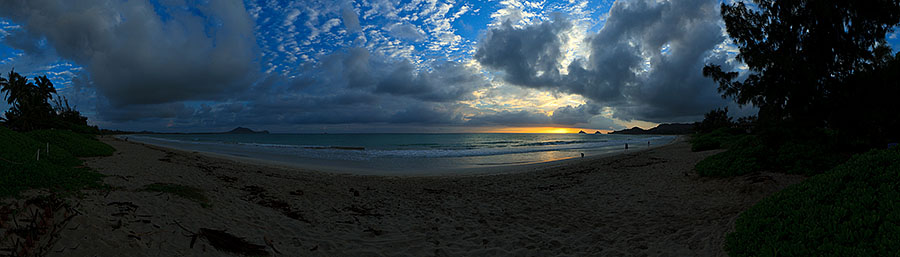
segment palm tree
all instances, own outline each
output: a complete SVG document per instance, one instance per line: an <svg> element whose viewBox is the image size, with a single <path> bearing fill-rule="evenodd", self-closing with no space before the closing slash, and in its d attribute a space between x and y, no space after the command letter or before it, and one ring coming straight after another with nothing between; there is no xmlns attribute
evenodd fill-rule
<svg viewBox="0 0 900 257"><path fill-rule="evenodd" d="M48 100L52 98L52 94L56 93L54 86L50 80L45 76L42 76L34 78L35 84L37 87L37 97L42 100L44 104L48 104Z"/></svg>
<svg viewBox="0 0 900 257"><path fill-rule="evenodd" d="M57 95L54 102L54 96L57 92L52 82L45 76L34 77L33 83L11 69L7 78L0 77L0 94L4 94L4 98L11 107L5 113L5 118L0 118L4 125L17 130L28 130L48 128L68 128L80 126L87 126L86 118L73 108L69 107L68 102L65 98ZM55 103L56 107L50 104Z"/></svg>
<svg viewBox="0 0 900 257"><path fill-rule="evenodd" d="M7 99L9 87L8 89L9 84L6 78L3 78L1 75L0 77L0 93L3 93L4 95L4 100L6 97ZM0 116L0 122L4 122L8 120L4 117L6 116Z"/></svg>
<svg viewBox="0 0 900 257"><path fill-rule="evenodd" d="M17 73L13 69L9 72L8 76L8 80L4 79L0 80L0 93L4 93L4 96L8 104L12 105L22 98L27 94L29 84L26 77L24 77Z"/></svg>
<svg viewBox="0 0 900 257"><path fill-rule="evenodd" d="M26 130L34 129L46 124L52 118L53 110L48 101L56 91L49 79L45 76L34 78L36 84L29 82L27 78L11 70L8 76L8 80L0 81L0 92L3 92L8 104L12 105L10 109L5 113L7 124L15 128Z"/></svg>
<svg viewBox="0 0 900 257"><path fill-rule="evenodd" d="M29 85L26 78L17 73L13 70L9 71L8 79L0 78L0 93L3 93L7 103L12 107L7 111L5 113L5 121L11 128L20 127L22 114L22 105L21 101L26 97Z"/></svg>
<svg viewBox="0 0 900 257"><path fill-rule="evenodd" d="M27 130L36 129L49 126L53 119L55 114L52 107L49 102L53 95L56 91L49 79L45 76L40 76L33 79L35 83L26 82L26 89L22 98L18 99L20 109L24 124L23 128Z"/></svg>

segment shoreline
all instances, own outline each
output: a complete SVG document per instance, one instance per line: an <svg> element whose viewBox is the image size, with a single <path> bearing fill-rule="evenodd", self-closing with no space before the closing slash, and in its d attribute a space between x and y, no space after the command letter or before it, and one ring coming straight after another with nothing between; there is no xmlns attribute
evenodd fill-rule
<svg viewBox="0 0 900 257"><path fill-rule="evenodd" d="M139 144L150 147L154 147L194 154L199 154L214 158L238 161L249 164L285 169L295 169L346 175L376 176L413 177L444 177L467 176L478 176L517 173L534 171L584 161L590 161L620 155L636 153L666 146L686 140L687 135L673 135L673 139L667 143L634 149L629 151L625 149L579 157L568 157L536 162L500 164L493 165L489 164L483 166L450 168L435 168L420 170L420 173L406 174L399 173L393 174L386 170L370 168L353 168L322 164L303 163L272 160L208 151L201 151L137 140L125 141L131 143ZM122 140L119 135L111 138ZM331 162L340 162L335 159Z"/></svg>
<svg viewBox="0 0 900 257"><path fill-rule="evenodd" d="M227 255L202 237L191 247L191 238L185 236L185 228L195 232L201 228L224 230L251 243L264 246L270 254L292 256L419 256L628 255L725 256L721 246L737 215L765 196L804 179L799 176L763 173L724 179L700 178L692 170L695 162L717 151L693 153L684 140L644 151L573 161L509 173L468 176L374 176L339 174L272 166L265 166L106 138L100 138L118 150L113 156L88 159L86 165L107 176L104 181L113 187L108 191L87 191L76 207L81 215L74 217L60 234L50 256L84 256L103 255L113 248L122 256ZM142 187L154 183L170 183L199 188L209 200L209 207L171 194L141 191Z"/></svg>

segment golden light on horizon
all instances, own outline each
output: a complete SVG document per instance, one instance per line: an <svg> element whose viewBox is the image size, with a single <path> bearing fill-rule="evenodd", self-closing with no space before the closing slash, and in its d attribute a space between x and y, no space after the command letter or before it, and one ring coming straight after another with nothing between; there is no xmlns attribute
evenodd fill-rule
<svg viewBox="0 0 900 257"><path fill-rule="evenodd" d="M483 133L549 133L556 134L573 133L577 133L580 131L585 131L586 133L593 134L596 130L587 129L579 128L555 127L506 127L502 128L496 128L483 131ZM602 133L605 134L609 132L608 130L598 130Z"/></svg>

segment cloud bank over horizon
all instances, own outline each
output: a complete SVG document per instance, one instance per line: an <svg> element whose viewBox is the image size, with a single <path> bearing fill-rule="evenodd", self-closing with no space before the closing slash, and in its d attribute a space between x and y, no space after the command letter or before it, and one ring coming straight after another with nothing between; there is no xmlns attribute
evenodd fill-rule
<svg viewBox="0 0 900 257"><path fill-rule="evenodd" d="M353 131L376 128L387 132L434 128L425 132L473 130L481 127L560 126L596 129L619 129L639 124L695 121L712 108L734 105L719 96L712 80L702 77L700 70L708 62L739 70L722 27L718 0L646 1L533 2L508 0L496 4L475 1L266 1L211 1L204 3L176 0L118 1L13 0L0 11L0 68L30 75L48 75L66 97L94 122L104 128L167 131L209 131L243 125L278 131L312 131L330 127Z"/></svg>

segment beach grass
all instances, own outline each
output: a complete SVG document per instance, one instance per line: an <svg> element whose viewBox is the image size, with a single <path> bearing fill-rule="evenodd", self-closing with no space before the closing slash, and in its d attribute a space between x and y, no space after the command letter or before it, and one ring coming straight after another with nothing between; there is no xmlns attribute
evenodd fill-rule
<svg viewBox="0 0 900 257"><path fill-rule="evenodd" d="M66 151L77 157L87 157L110 156L115 152L114 148L95 139L94 135L80 134L65 130L38 130L25 133L26 135L39 142L49 143Z"/></svg>
<svg viewBox="0 0 900 257"><path fill-rule="evenodd" d="M79 160L69 152L64 150L46 152L47 145L31 138L24 134L10 130L4 127L0 126L0 154L1 162L8 165L15 164L24 164L38 161L38 152L40 152L40 160L46 162L62 166L74 166L81 165L82 161ZM51 149L60 148L54 144L50 144Z"/></svg>
<svg viewBox="0 0 900 257"><path fill-rule="evenodd" d="M71 191L86 188L95 188L102 187L101 178L104 176L81 166L83 162L61 147L51 143L49 153L47 149L47 143L38 141L24 134L10 130L4 127L0 127L0 166L0 197L17 195L24 190L38 188L44 188L56 191Z"/></svg>
<svg viewBox="0 0 900 257"><path fill-rule="evenodd" d="M854 156L851 160L819 175L814 176L799 184L790 187L763 200L742 214L736 222L735 231L727 236L725 250L732 256L896 256L900 249L896 236L900 233L900 147L886 150L875 150Z"/></svg>
<svg viewBox="0 0 900 257"><path fill-rule="evenodd" d="M155 183L144 186L140 191L157 192L166 193L174 195L199 203L202 207L206 208L211 206L210 201L201 189L195 187L176 184L168 183Z"/></svg>

